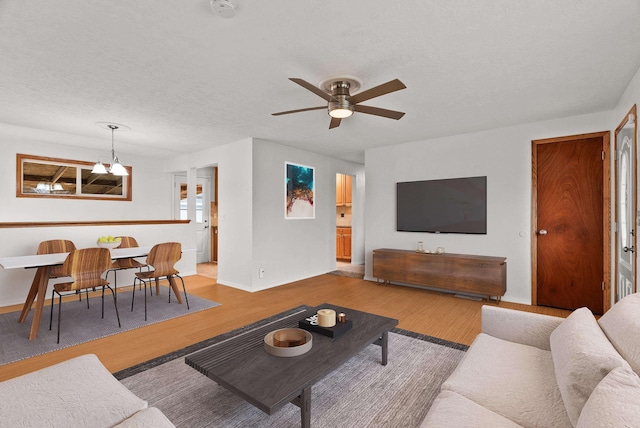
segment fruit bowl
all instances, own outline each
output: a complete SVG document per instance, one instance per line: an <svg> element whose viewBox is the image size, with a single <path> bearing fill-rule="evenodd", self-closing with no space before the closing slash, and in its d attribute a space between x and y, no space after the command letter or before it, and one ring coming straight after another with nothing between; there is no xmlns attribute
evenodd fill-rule
<svg viewBox="0 0 640 428"><path fill-rule="evenodd" d="M122 243L119 241L112 241L108 242L98 241L97 242L98 247L112 249L117 248Z"/></svg>

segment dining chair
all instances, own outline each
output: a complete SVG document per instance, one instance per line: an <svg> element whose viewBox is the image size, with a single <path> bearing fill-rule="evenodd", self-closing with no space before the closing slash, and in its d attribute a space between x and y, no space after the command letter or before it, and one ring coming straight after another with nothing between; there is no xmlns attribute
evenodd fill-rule
<svg viewBox="0 0 640 428"><path fill-rule="evenodd" d="M105 279L108 279L109 272L113 272L114 280L114 291L117 291L117 271L137 268L141 272L143 267L149 267L147 263L143 263L133 258L116 259L112 263L110 269L108 269L105 275ZM135 238L128 236L119 236L121 244L116 248L132 248L139 247L139 245Z"/></svg>
<svg viewBox="0 0 640 428"><path fill-rule="evenodd" d="M136 272L134 280L132 298L131 311L133 311L136 285L137 280L144 285L145 307L145 322L147 319L147 283L150 288L154 280L156 284L156 293L159 297L159 282L160 278L165 278L170 282L169 293L169 304L171 300L172 279L178 277L181 281L187 307L189 311L189 304L184 281L174 266L181 258L181 244L177 242L167 242L154 245L151 249L146 260L147 264L153 268L153 270Z"/></svg>
<svg viewBox="0 0 640 428"><path fill-rule="evenodd" d="M43 254L66 253L76 250L76 246L72 241L68 240L57 239L55 240L49 240L40 242L37 249L36 254L40 255ZM50 267L50 272L49 279L54 279L61 278L66 276L63 271L63 266L61 265ZM81 293L78 293L80 301L82 298ZM88 304L88 293L87 296L87 306Z"/></svg>
<svg viewBox="0 0 640 428"><path fill-rule="evenodd" d="M68 240L63 240L50 240L44 241L39 243L38 248L36 254L40 255L44 254L65 253L70 252L76 249L75 245L72 241ZM62 269L62 265L57 266L52 266L50 272L50 278L59 278L64 276Z"/></svg>
<svg viewBox="0 0 640 428"><path fill-rule="evenodd" d="M119 327L121 327L115 294L114 290L109 286L109 282L101 277L108 270L111 265L111 257L109 249L96 247L70 251L62 267L63 276L68 276L72 278L73 282L58 283L54 284L52 292L50 322L50 330L52 329L53 309L56 293L59 297L58 302L58 322L57 343L59 343L60 337L61 313L62 299L63 293L69 293L85 290L92 288L102 287L102 318L104 318L104 294L105 288L109 289L113 296L115 309Z"/></svg>

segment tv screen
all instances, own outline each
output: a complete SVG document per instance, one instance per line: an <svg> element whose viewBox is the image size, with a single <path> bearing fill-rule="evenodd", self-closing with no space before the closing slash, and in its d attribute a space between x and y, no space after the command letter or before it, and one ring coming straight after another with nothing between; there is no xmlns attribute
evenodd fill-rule
<svg viewBox="0 0 640 428"><path fill-rule="evenodd" d="M486 176L473 177L397 183L397 231L443 233L486 234Z"/></svg>

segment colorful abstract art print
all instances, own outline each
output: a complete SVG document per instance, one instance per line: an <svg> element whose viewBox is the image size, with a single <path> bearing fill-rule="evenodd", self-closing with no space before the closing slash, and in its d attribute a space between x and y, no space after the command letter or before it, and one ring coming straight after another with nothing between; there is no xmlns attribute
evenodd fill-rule
<svg viewBox="0 0 640 428"><path fill-rule="evenodd" d="M285 219L315 219L315 167L300 165L288 162L285 162Z"/></svg>

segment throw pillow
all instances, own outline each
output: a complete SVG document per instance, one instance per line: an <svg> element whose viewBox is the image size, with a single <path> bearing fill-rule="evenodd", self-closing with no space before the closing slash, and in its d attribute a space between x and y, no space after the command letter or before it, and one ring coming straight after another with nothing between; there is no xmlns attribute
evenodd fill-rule
<svg viewBox="0 0 640 428"><path fill-rule="evenodd" d="M601 380L614 368L626 365L625 361L616 351L600 328L594 316L588 308L581 308L576 310L568 317L550 334L550 345L556 379L566 410L572 425L576 426L581 412L590 395Z"/></svg>
<svg viewBox="0 0 640 428"><path fill-rule="evenodd" d="M604 332L618 352L622 355L636 373L640 375L640 333L640 296L639 292L627 296L615 304L600 318L599 323Z"/></svg>
<svg viewBox="0 0 640 428"><path fill-rule="evenodd" d="M640 378L627 367L619 367L611 371L596 387L584 406L577 424L577 428L608 427L640 427Z"/></svg>

